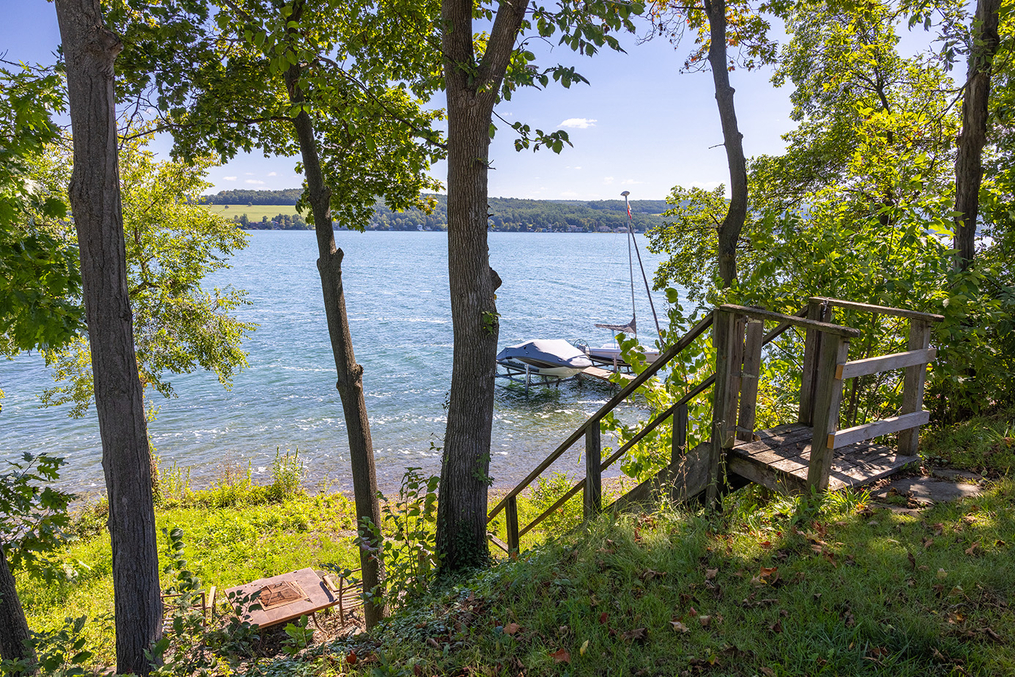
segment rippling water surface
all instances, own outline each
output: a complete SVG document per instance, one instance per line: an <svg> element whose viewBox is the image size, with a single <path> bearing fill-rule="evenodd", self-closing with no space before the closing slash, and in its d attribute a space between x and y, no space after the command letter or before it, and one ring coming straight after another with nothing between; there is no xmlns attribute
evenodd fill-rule
<svg viewBox="0 0 1015 677"><path fill-rule="evenodd" d="M222 388L212 374L202 372L171 377L178 397L156 400L161 409L149 428L163 465L191 467L194 486L208 485L228 470L251 468L255 478L263 480L277 449L299 449L309 468L310 485L349 489L348 446L322 304L313 232L252 232L248 248L234 256L231 269L215 274L208 286L246 288L250 304L239 311L242 318L260 325L247 344L250 366L236 377L231 392ZM380 484L386 489L396 486L407 465L439 473L445 401L451 378L452 338L447 268L447 241L444 233L372 232L337 234L344 252L343 275L356 357L362 367ZM609 341L609 332L593 328L593 322L625 323L630 317L627 244L624 235L489 233L491 263L504 281L498 295L501 346L535 338L583 338L596 345ZM40 409L37 396L52 380L38 356L24 356L0 364L0 386L7 394L0 417L0 456L8 459L25 451L54 453L69 459L62 478L67 486L84 492L102 489L101 449L94 411L82 419L70 419L65 408ZM609 386L588 383L526 393L519 387L498 387L493 434L492 474L499 486L519 479L612 394ZM635 290L643 339L654 334L646 295L642 286ZM559 463L562 470L578 470L577 448ZM660 258L644 251L644 240L639 237L647 272L652 273ZM658 312L665 310L662 294L653 296ZM638 416L633 405L624 416Z"/></svg>

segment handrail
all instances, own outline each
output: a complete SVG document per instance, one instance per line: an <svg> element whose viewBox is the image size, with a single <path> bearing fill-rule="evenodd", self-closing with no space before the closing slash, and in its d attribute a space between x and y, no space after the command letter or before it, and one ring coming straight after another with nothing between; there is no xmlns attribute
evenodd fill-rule
<svg viewBox="0 0 1015 677"><path fill-rule="evenodd" d="M588 427L593 423L597 425L603 417L622 402L653 376L670 360L682 351L712 324L714 314L710 313L693 327L679 340L664 352L644 371L638 375L571 434L524 479L501 500L488 514L488 524L507 504L508 500L518 495L567 450L584 435Z"/></svg>
<svg viewBox="0 0 1015 677"><path fill-rule="evenodd" d="M940 315L870 304L859 303L840 299L824 297L811 297L811 300L825 302L837 307L871 313L929 321L941 321L945 319L944 316Z"/></svg>
<svg viewBox="0 0 1015 677"><path fill-rule="evenodd" d="M723 304L720 309L728 312L761 320L778 321L791 325L806 328L815 329L822 332L853 338L860 336L861 332L856 329L830 323L807 319L798 315L790 316L779 313L758 308L748 307L730 304Z"/></svg>

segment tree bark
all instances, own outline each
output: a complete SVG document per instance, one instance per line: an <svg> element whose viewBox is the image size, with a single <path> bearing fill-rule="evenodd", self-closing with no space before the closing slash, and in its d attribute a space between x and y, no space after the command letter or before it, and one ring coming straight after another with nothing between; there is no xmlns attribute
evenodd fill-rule
<svg viewBox="0 0 1015 677"><path fill-rule="evenodd" d="M99 0L55 0L65 59L74 148L74 165L69 192L80 252L82 282L93 370L95 403L103 450L102 461L109 504L108 526L111 538L116 641L117 673L147 675L151 667L143 652L162 636L162 616L150 457L141 386L138 374L127 285L127 274L118 172L114 88L114 62L122 47L120 40L104 26Z"/></svg>
<svg viewBox="0 0 1015 677"><path fill-rule="evenodd" d="M489 562L486 522L497 344L499 328L494 294L501 281L490 266L487 240L488 214L489 131L493 108L528 2L501 3L482 60L477 65L472 41L472 0L443 0L441 8L445 84L448 116L448 261L454 341L452 378L439 489L437 543L441 575L485 565Z"/></svg>
<svg viewBox="0 0 1015 677"><path fill-rule="evenodd" d="M978 0L971 32L974 43L969 57L967 80L964 90L962 113L963 119L956 160L956 194L955 209L957 213L954 245L956 252L955 265L960 271L968 268L973 262L975 254L975 241L979 194L983 174L982 163L982 150L986 142L991 70L999 42L998 25L1001 0Z"/></svg>
<svg viewBox="0 0 1015 677"><path fill-rule="evenodd" d="M327 322L337 373L336 387L341 397L349 442L357 520L364 538L360 548L361 572L364 591L379 590L383 593L384 572L380 542L375 540L371 530L363 528L364 517L379 528L381 521L373 449L362 381L363 367L356 363L345 302L341 266L344 253L336 244L331 209L331 190L325 183L312 121L306 111L302 111L293 121L300 147L319 252L317 264L321 280ZM304 103L305 97L299 84L300 66L296 63L286 71L285 78L290 100L293 104ZM365 621L367 629L374 627L385 615L386 606L383 596L365 602ZM299 2L289 20L299 23L304 5Z"/></svg>
<svg viewBox="0 0 1015 677"><path fill-rule="evenodd" d="M735 90L730 85L727 64L727 57L725 0L705 0L704 5L710 28L710 42L708 58L713 76L714 86L730 174L731 199L727 214L718 230L718 269L724 286L728 287L737 278L736 249L742 229L746 220L748 200L748 183L744 150L735 112L734 97Z"/></svg>
<svg viewBox="0 0 1015 677"><path fill-rule="evenodd" d="M5 660L26 660L34 665L36 658L34 652L26 643L30 638L29 627L17 593L16 583L6 558L4 547L0 545L0 656Z"/></svg>

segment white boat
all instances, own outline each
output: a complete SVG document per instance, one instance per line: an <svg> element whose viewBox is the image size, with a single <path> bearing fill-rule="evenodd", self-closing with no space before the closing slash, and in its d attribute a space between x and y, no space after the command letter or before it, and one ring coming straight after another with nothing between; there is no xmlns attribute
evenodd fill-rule
<svg viewBox="0 0 1015 677"><path fill-rule="evenodd" d="M584 352L562 339L541 339L528 341L502 349L497 356L497 362L510 371L516 370L531 376L552 377L560 379L570 378L594 364Z"/></svg>

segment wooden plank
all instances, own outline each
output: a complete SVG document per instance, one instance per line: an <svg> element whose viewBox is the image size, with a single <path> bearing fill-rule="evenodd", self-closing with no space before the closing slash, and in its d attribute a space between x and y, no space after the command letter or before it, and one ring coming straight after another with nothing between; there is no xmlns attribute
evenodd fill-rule
<svg viewBox="0 0 1015 677"><path fill-rule="evenodd" d="M794 445L799 442L810 442L814 431L808 426L797 425L780 434L765 434L771 431L762 431L758 440L750 442L740 442L734 446L733 451L737 454L743 456L754 456L760 453Z"/></svg>
<svg viewBox="0 0 1015 677"><path fill-rule="evenodd" d="M764 336L763 343L767 345L769 343L793 326L793 324L789 322L782 322ZM792 317L802 318L807 316L808 312L808 307L805 306L802 310L796 312Z"/></svg>
<svg viewBox="0 0 1015 677"><path fill-rule="evenodd" d="M614 382L611 377L615 375L619 376L624 381L630 381L634 379L633 375L615 371L611 371L593 366L585 368L581 372L583 375L595 378L612 383Z"/></svg>
<svg viewBox="0 0 1015 677"><path fill-rule="evenodd" d="M507 552L519 552L520 548L520 541L518 515L517 501L517 497L511 496L508 501L506 511Z"/></svg>
<svg viewBox="0 0 1015 677"><path fill-rule="evenodd" d="M833 448L841 448L881 436L920 426L929 422L930 412L923 410L873 422L853 427L834 433L830 433L829 437Z"/></svg>
<svg viewBox="0 0 1015 677"><path fill-rule="evenodd" d="M717 503L720 463L724 453L726 430L730 427L728 421L724 420L728 406L728 402L731 398L730 386L734 348L734 330L735 318L731 313L719 308L714 311L713 334L713 342L716 352L716 379L713 394L713 413L711 425L711 451L708 462L708 487L706 491L706 503L710 508Z"/></svg>
<svg viewBox="0 0 1015 677"><path fill-rule="evenodd" d="M839 366L838 378L842 380L920 365L924 367L935 359L937 352L935 348L922 348L905 352L886 355L848 362Z"/></svg>
<svg viewBox="0 0 1015 677"><path fill-rule="evenodd" d="M782 493L802 493L806 487L806 483L798 477L765 463L760 463L730 454L727 460L727 466L729 471L775 491Z"/></svg>
<svg viewBox="0 0 1015 677"><path fill-rule="evenodd" d="M685 402L678 406L673 415L671 442L671 450L670 465L678 463L680 458L686 454L688 419L688 408Z"/></svg>
<svg viewBox="0 0 1015 677"><path fill-rule="evenodd" d="M488 535L490 541L497 547L507 554L510 554L511 551L509 547L506 543L495 536L491 534Z"/></svg>
<svg viewBox="0 0 1015 677"><path fill-rule="evenodd" d="M820 331L810 325L806 330L803 362L801 378L801 385L799 409L799 422L806 425L813 425L813 418L814 392L817 380L816 373L821 337ZM807 319L816 322L827 322L831 316L831 306L821 301L812 299L808 302L807 311Z"/></svg>
<svg viewBox="0 0 1015 677"><path fill-rule="evenodd" d="M488 524L506 505L507 499L520 493L576 442L583 436L586 428L594 422L597 426L600 420L610 411L626 399L653 376L670 360L685 348L706 330L713 323L713 314L708 314L672 346L668 348L643 372L637 376L626 386L598 410L595 414L579 427L516 486L488 513Z"/></svg>
<svg viewBox="0 0 1015 677"><path fill-rule="evenodd" d="M849 346L849 340L840 336L825 334L822 340L819 358L818 374L814 406L814 422L811 446L810 466L808 472L808 485L821 491L827 488L830 469L833 458L833 451L828 442L829 434L837 430L842 393L842 381L835 378L836 366L847 361Z"/></svg>
<svg viewBox="0 0 1015 677"><path fill-rule="evenodd" d="M752 321L747 324L742 376L739 415L737 421L737 438L748 441L753 440L758 390L759 385L761 357L763 342L764 324L760 321Z"/></svg>
<svg viewBox="0 0 1015 677"><path fill-rule="evenodd" d="M945 316L889 307L853 302L840 299L821 297L812 297L811 300L815 300L821 302L827 302L833 306L848 309L885 315L910 318L930 322L943 320Z"/></svg>
<svg viewBox="0 0 1015 677"><path fill-rule="evenodd" d="M238 610L243 620L261 627L268 627L287 622L329 607L339 603L340 597L331 593L313 569L306 568L300 570L264 579L259 579L247 584L223 591L230 603L239 598L248 597L251 603L257 603L262 592L267 588L283 583L296 585L302 594L292 601L283 603L272 608L255 610L245 609Z"/></svg>
<svg viewBox="0 0 1015 677"><path fill-rule="evenodd" d="M926 373L926 363L919 363L907 368L904 375L903 396L900 412L904 414L922 411ZM923 349L927 351L930 341L931 327L929 322L913 319L910 323L910 331L908 341L908 347L911 351ZM919 438L919 427L900 432L898 439L898 448L900 453L916 456L918 452Z"/></svg>
<svg viewBox="0 0 1015 677"><path fill-rule="evenodd" d="M601 478L601 432L600 425L586 428L585 443L585 467L586 471L584 497L583 512L585 519L590 519L601 512L601 497L602 493Z"/></svg>
<svg viewBox="0 0 1015 677"><path fill-rule="evenodd" d="M794 326L817 329L822 332L849 338L854 338L860 336L860 330L829 323L816 321L783 314L758 308L747 307L730 304L723 304L720 308L724 311L764 321L786 322Z"/></svg>

